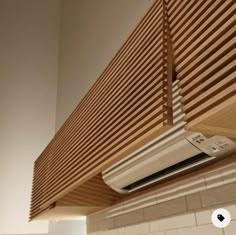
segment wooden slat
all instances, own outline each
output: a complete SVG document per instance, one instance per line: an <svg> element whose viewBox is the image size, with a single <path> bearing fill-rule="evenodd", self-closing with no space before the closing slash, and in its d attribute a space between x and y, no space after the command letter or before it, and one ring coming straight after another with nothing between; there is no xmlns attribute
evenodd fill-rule
<svg viewBox="0 0 236 235"><path fill-rule="evenodd" d="M131 90L129 87L125 88L125 86L122 90L122 92L121 94L118 89L118 94L119 93L120 93L122 97L122 99L120 99L121 104L122 102L126 97L125 94L127 94L127 92L134 93L134 90L135 92L135 89L137 94L137 88L138 86L136 87L135 83L134 82L136 81L131 82L133 83ZM114 103L111 104L111 105L113 104L113 107L110 107L109 113L105 113L105 116L104 113L105 112L103 107L101 107L102 112L100 116L95 116L98 118L96 119L99 124L105 119L110 112L114 112L115 106L114 108ZM142 78L146 80L145 84L148 80L148 76L147 79L146 78L146 76L145 76ZM140 84L143 84L141 83L140 82L139 80L136 84L140 86ZM61 143L57 144L61 146ZM89 130L89 134L91 131L92 130ZM142 72L145 72L145 68L144 71ZM143 81L141 79L141 81L141 82ZM110 100L113 101L113 99ZM119 107L119 102L118 105ZM94 137L94 132L93 135ZM61 152L60 150L59 153ZM145 85L144 83L143 85ZM141 87L139 87L141 88L143 87ZM134 94L132 94L134 95L136 94ZM84 141L86 141L85 139ZM67 147L69 147L68 145ZM56 159L58 159L57 157ZM148 67L147 68L148 70ZM64 150L65 152L65 149ZM58 153L58 150L57 151Z"/></svg>
<svg viewBox="0 0 236 235"><path fill-rule="evenodd" d="M168 12L168 8L166 3L164 0L163 9L163 42L164 46L163 55L164 64L163 69L163 75L164 83L168 83L166 84L168 85L163 88L165 91L165 87L167 88L166 92L167 96L167 106L168 110L167 115L169 115L169 118L167 118L167 121L169 125L173 125L173 120L172 99L172 85L174 74L174 57L172 41L170 26L170 21Z"/></svg>
<svg viewBox="0 0 236 235"><path fill-rule="evenodd" d="M187 88L182 91L183 94L188 87L190 78L195 82L196 80L205 79L207 74L211 74L212 75L217 72L221 69L225 70L226 65L230 63L235 59L235 49L236 43L234 39L232 39L219 50L217 51L210 57L201 63L196 69L192 69L192 73L191 71L188 75L186 73L185 76L180 77L181 83L187 87ZM197 79L194 78L199 78Z"/></svg>
<svg viewBox="0 0 236 235"><path fill-rule="evenodd" d="M155 4L147 14L146 19L141 22L136 29L131 35L124 45L119 51L112 61L105 70L89 91L87 95L81 101L76 109L56 134L57 140L59 140L61 133L67 133L68 128L66 129L70 123L78 122L77 115L72 115L78 113L78 110L83 111L84 107L90 102L97 98L94 94L95 93L99 94L100 92L104 91L104 87L109 87L108 84L112 81L106 78L115 74L119 70L121 65L120 61L128 62L123 58L128 52L129 54L131 49L139 50L140 43L147 38L149 38L152 34L150 36L150 30L153 30L153 27L161 25L162 24L152 24L156 21L159 21L161 17L159 13L160 13L161 9L161 4ZM115 65L115 70L113 69ZM148 28L148 30L144 29Z"/></svg>
<svg viewBox="0 0 236 235"><path fill-rule="evenodd" d="M234 74L231 74L225 78L217 83L217 84L210 87L204 92L197 94L196 93L197 97L196 99L192 99L188 101L184 107L184 111L187 112L189 112L200 107L197 105L199 105L204 102L209 102L210 105L210 99L216 97L219 93L227 91L228 88L232 86L234 90L235 82L235 78ZM194 90L193 95L195 95L195 91Z"/></svg>
<svg viewBox="0 0 236 235"><path fill-rule="evenodd" d="M117 115L118 112L117 109L123 111L122 107L126 105L130 100L135 99L132 97L136 97L136 101L140 98L136 96L144 89L148 90L150 86L150 82L155 82L155 76L158 76L158 72L153 74L153 69L150 70L150 66L147 66L147 70L148 74L145 73L146 69L143 70L143 75L144 82L141 78L141 81L137 81L136 85L133 81L130 85L133 87L129 87L122 89L122 92L116 92L121 95L122 98L113 102L113 99L110 100L112 104L109 107L108 111L106 112L102 106L101 108L102 112L101 115L97 116L97 121L95 125L99 125L103 123L109 115ZM88 131L89 135L92 131L93 138L95 138L94 134L93 129ZM87 138L82 141L87 141ZM63 152L66 149L62 149ZM130 96L126 96L130 94ZM151 77L150 74L149 74L151 72ZM158 85L157 82L156 85ZM81 145L83 145L82 142ZM56 154L58 151L55 154L56 157ZM71 146L66 146L69 147ZM60 151L59 154L61 153Z"/></svg>
<svg viewBox="0 0 236 235"><path fill-rule="evenodd" d="M236 67L235 61L236 57L235 26L235 22L236 4L234 0L208 0L190 1L184 0L182 4L176 7L174 11L169 10L170 19L170 29L171 31L177 77L180 81L183 109L186 114L185 119L187 122L187 128L193 131L200 131L207 134L220 134L235 138L236 134L236 128L229 119L235 120L235 110L230 110L226 107L234 99L236 92L236 77L235 73ZM173 0L167 2L170 9ZM228 116L223 114L227 110ZM236 107L232 105L230 107L235 109ZM196 3L193 7L192 2ZM214 111L218 109L218 113Z"/></svg>
<svg viewBox="0 0 236 235"><path fill-rule="evenodd" d="M227 1L222 5L223 0L216 1L211 7L210 7L193 23L187 31L182 34L180 38L174 38L173 36L173 40L176 56L176 63L179 63L180 59L182 59L188 53L191 48L199 45L203 42L205 37L208 37L217 30L229 19L234 15L234 10L232 7L235 1L231 0ZM229 9L228 11L225 9ZM217 4L215 3L220 2Z"/></svg>
<svg viewBox="0 0 236 235"><path fill-rule="evenodd" d="M109 188L102 180L101 173L104 169L162 133L172 125L172 90L173 60L169 59L173 53L171 44L170 29L168 21L168 11L165 1L155 1L151 8L92 87L54 137L49 146L41 155L35 163L35 172L32 192L31 219L46 213L50 214L52 210L57 211L56 207L62 208L74 206L87 213L109 206L120 200L122 196ZM176 4L171 6L174 12ZM58 209L59 214L62 209Z"/></svg>
<svg viewBox="0 0 236 235"><path fill-rule="evenodd" d="M208 99L204 103L204 101L199 105L194 107L190 109L192 111L187 112L186 118L188 121L192 120L196 117L206 112L212 108L216 106L222 102L230 98L235 94L236 88L236 82L233 82L235 83L231 85L220 92L216 94L212 97Z"/></svg>
<svg viewBox="0 0 236 235"><path fill-rule="evenodd" d="M222 27L208 38L202 45L195 50L194 51L190 56L186 57L184 61L178 65L179 74L180 80L191 72L198 67L198 64L201 64L210 57L208 56L213 54L217 51L223 46L225 45L236 36L236 32L234 28L232 27L234 24L234 20L229 20L227 25L223 25L226 27ZM195 63L191 62L195 61Z"/></svg>
<svg viewBox="0 0 236 235"><path fill-rule="evenodd" d="M67 202L72 203L77 206L80 205L81 207L82 203L89 203L90 206L108 206L113 204L124 197L124 195L119 194L111 189L106 185L102 179L101 173L95 177L88 181L83 185L79 187L59 200L58 202L60 205L64 205L61 203L67 204Z"/></svg>
<svg viewBox="0 0 236 235"><path fill-rule="evenodd" d="M187 124L189 125L186 127L194 131L205 133L209 135L212 135L227 136L230 138L236 139L236 121L235 123L236 117L236 95L234 95L234 96L218 105L210 110L210 112L205 113L197 118L193 121Z"/></svg>

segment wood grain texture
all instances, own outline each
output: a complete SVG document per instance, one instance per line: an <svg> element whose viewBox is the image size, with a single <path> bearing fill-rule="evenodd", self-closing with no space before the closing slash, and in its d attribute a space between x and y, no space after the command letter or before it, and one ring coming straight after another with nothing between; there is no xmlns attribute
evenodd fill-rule
<svg viewBox="0 0 236 235"><path fill-rule="evenodd" d="M162 0L157 0L153 5L132 33L113 59L54 137L48 146L35 163L30 218L35 218L44 212L61 207L65 208L75 206L86 213L110 206L122 197L106 186L101 178L101 172L112 164L126 156L168 129L172 124L172 100L171 89L173 66L172 62L169 58L172 52L170 41L170 32L167 13L167 7Z"/></svg>
<svg viewBox="0 0 236 235"><path fill-rule="evenodd" d="M202 132L211 135L216 135L227 136L231 138L236 139L236 95L234 95L234 96L214 108L209 112L205 113L198 118L195 119L195 120L188 124L187 128L198 132Z"/></svg>
<svg viewBox="0 0 236 235"><path fill-rule="evenodd" d="M236 43L235 38L236 34L235 27L236 20L235 16L236 10L236 4L234 0L210 0L206 1L202 0L196 1L192 1L184 0L173 8L175 0L170 0L168 3L168 10L170 22L170 28L172 39L177 77L180 81L183 109L186 115L185 119L188 123L186 128L195 131L199 131L206 134L215 135L224 135L232 138L236 137L235 117L236 109L235 103L236 87L236 65L235 61L236 57Z"/></svg>

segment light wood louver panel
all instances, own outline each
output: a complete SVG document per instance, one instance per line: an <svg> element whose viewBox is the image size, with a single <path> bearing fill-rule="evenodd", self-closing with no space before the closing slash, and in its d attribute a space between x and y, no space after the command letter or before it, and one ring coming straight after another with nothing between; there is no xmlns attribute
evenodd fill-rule
<svg viewBox="0 0 236 235"><path fill-rule="evenodd" d="M168 12L175 59L175 67L182 91L183 101L183 107L186 114L187 128L208 134L217 135L225 135L236 139L236 78L235 71L236 67L235 58L236 58L235 47L236 43L235 38L235 0L202 0L196 1L180 0L170 0L168 3Z"/></svg>
<svg viewBox="0 0 236 235"><path fill-rule="evenodd" d="M80 205L87 206L92 206L90 205L101 207L105 207L110 206L115 202L123 197L122 195L118 194L114 191L110 190L110 189L104 182L101 174L100 174L86 182L87 183L80 186L80 187L67 194L67 195L63 197L58 201L58 205L63 206L74 206L78 205L78 201L82 202L81 203ZM106 195L106 198L104 198L104 195Z"/></svg>
<svg viewBox="0 0 236 235"><path fill-rule="evenodd" d="M98 175L87 181L74 190L64 196L51 205L51 207L46 209L43 213L38 214L36 218L42 220L47 219L45 220L60 219L74 219L81 215L87 215L103 209L108 207L121 200L124 196L110 189L104 182L100 173Z"/></svg>
<svg viewBox="0 0 236 235"><path fill-rule="evenodd" d="M97 200L95 195L88 196L88 202L81 201L81 195L85 195L89 188L88 182L93 185L93 179L98 179L99 175L104 169L154 138L171 126L172 122L171 103L171 72L172 65L168 62L169 48L167 24L165 24L167 8L163 6L163 1L156 1L102 74L68 119L56 134L50 146L50 154L45 150L39 158L43 158L42 165L48 157L46 175L43 172L39 183L34 180L31 209L31 218L38 216L42 211L46 210L52 205L68 205L75 204L86 207L86 202L92 206L107 206L120 197L110 189L109 194L105 185L98 188L107 192L98 205L91 202ZM38 168L37 160L35 164L35 178L37 178Z"/></svg>
<svg viewBox="0 0 236 235"><path fill-rule="evenodd" d="M31 201L31 208L30 213L31 215L39 213L42 211L40 207L40 205L44 202L42 201L43 197L43 196L46 191L47 184L48 180L49 166L49 162L51 157L52 145L53 139L37 159L34 164L33 184L32 188Z"/></svg>

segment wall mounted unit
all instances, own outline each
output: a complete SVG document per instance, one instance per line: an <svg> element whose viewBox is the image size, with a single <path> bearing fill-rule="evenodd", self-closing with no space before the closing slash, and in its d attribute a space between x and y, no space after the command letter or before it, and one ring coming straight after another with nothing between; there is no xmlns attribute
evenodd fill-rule
<svg viewBox="0 0 236 235"><path fill-rule="evenodd" d="M236 142L226 137L220 136L207 137L200 133L196 133L185 130L184 114L182 110L179 82L175 81L173 84L173 113L174 123L173 127L149 143L134 152L104 171L103 174L103 179L111 188L120 193L126 193L136 191L138 190L170 178L179 174L185 172L203 164L222 158L233 156L236 154Z"/></svg>

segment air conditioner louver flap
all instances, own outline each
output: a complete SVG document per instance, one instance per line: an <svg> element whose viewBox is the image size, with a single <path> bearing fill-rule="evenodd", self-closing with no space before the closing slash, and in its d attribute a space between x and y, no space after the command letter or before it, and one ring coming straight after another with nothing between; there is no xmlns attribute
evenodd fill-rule
<svg viewBox="0 0 236 235"><path fill-rule="evenodd" d="M151 184L162 180L182 172L193 167L210 160L213 158L204 153L201 153L197 155L180 162L173 165L148 176L142 179L123 188L123 190L126 190L130 192Z"/></svg>

